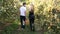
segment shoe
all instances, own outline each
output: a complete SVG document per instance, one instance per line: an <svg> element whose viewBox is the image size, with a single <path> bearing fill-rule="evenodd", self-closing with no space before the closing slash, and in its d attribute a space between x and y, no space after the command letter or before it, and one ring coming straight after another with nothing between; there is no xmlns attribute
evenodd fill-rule
<svg viewBox="0 0 60 34"><path fill-rule="evenodd" d="M25 28L22 28L22 32L24 29Z"/></svg>

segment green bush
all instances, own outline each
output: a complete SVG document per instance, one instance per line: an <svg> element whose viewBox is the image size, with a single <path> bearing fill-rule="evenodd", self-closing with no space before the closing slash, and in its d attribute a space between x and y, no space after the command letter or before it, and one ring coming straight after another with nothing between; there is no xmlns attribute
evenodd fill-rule
<svg viewBox="0 0 60 34"><path fill-rule="evenodd" d="M2 30L2 34L12 34L14 30L15 32L18 28L18 25L16 24L12 24L10 25L5 27L3 31Z"/></svg>

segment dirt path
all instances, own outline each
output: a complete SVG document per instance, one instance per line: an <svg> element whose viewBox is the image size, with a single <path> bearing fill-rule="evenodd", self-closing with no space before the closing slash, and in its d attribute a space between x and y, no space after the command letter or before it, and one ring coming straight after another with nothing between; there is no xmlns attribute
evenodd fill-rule
<svg viewBox="0 0 60 34"><path fill-rule="evenodd" d="M6 26L10 27L8 26L12 24L11 23L7 23L2 26L0 26L0 34L43 34L43 31L36 31L34 32L30 31L30 29L28 25L25 29L25 30L22 31L21 28L20 24L19 26L18 24L18 28L15 30L7 32L8 31L4 31L4 29Z"/></svg>

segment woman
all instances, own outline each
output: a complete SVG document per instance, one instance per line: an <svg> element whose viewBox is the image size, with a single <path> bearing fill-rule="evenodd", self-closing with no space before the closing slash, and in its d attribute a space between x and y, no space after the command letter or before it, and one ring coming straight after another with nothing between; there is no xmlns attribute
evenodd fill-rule
<svg viewBox="0 0 60 34"><path fill-rule="evenodd" d="M30 4L29 11L29 17L30 27L31 31L35 31L34 22L35 17L34 16L34 5L32 4Z"/></svg>

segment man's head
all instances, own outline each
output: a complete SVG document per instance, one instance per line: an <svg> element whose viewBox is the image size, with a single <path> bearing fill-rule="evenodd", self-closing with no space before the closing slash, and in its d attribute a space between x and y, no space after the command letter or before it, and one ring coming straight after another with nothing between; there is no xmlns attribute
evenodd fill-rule
<svg viewBox="0 0 60 34"><path fill-rule="evenodd" d="M24 1L23 6L26 6L26 3Z"/></svg>

